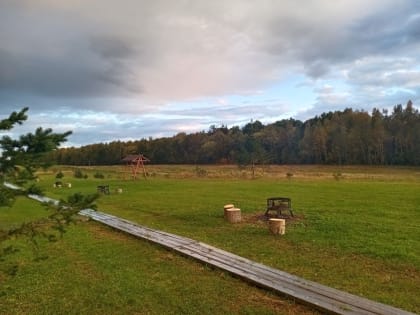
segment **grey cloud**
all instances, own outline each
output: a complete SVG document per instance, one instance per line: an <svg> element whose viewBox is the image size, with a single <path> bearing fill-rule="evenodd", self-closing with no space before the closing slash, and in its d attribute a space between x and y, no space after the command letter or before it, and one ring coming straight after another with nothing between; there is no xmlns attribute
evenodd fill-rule
<svg viewBox="0 0 420 315"><path fill-rule="evenodd" d="M141 125L137 122L126 122L134 128L124 127L138 137L135 128L154 133L159 130L172 130L169 124L180 126L189 119L195 122L201 116L201 124L233 123L246 119L276 116L287 112L288 107L275 101L234 105L225 107L209 106L182 112L170 104L233 95L249 95L290 75L297 75L314 82L339 80L347 87L346 93L338 90L315 90L314 110L318 113L333 108L375 102L392 102L398 97L418 98L419 94L420 2L416 0L278 1L262 0L257 3L243 0L215 1L124 0L117 2L101 1L8 0L0 2L0 114L28 105L33 113L60 111L64 109L75 111L88 109L100 113L128 113L139 115L149 125ZM121 124L109 121L109 130L115 125L115 136L124 137L120 131ZM166 122L148 117L148 113L163 115ZM74 135L74 140L83 141L83 137ZM165 104L170 109L159 111ZM98 128L96 133L105 139ZM87 138L91 136L79 130Z"/></svg>
<svg viewBox="0 0 420 315"><path fill-rule="evenodd" d="M101 36L96 26L92 26L90 22L82 19L78 16L56 10L41 10L42 6L33 8L29 5L20 7L18 2L5 8L10 10L1 12L0 29L0 92L13 92L21 95L26 95L26 100L30 101L34 97L71 98L114 96L126 96L141 93L140 85L134 80L129 57L136 53L127 41L109 35ZM93 38L89 44L89 38Z"/></svg>
<svg viewBox="0 0 420 315"><path fill-rule="evenodd" d="M412 15L407 22L407 33L409 38L417 43L418 43L418 40L420 40L420 13L415 13L417 14Z"/></svg>
<svg viewBox="0 0 420 315"><path fill-rule="evenodd" d="M123 80L125 73L121 73L120 68L111 66L101 68L100 66L80 58L70 63L63 60L47 56L18 56L2 52L0 62L0 78L1 90L15 90L17 93L22 92L34 95L56 97L89 97L107 94L109 95L129 92Z"/></svg>
<svg viewBox="0 0 420 315"><path fill-rule="evenodd" d="M307 75L313 78L321 78L329 74L329 72L354 60L367 56L385 56L393 54L412 54L412 50L418 46L420 1L384 1L382 5L378 3L375 10L371 9L373 2L359 3L354 6L360 8L360 13L350 12L346 14L344 10L336 16L323 13L320 9L322 2L318 2L318 8L314 8L313 14L320 18L316 21L305 14L285 17L281 15L271 20L266 29L267 38L264 42L270 53L279 56L287 55L294 63L301 63ZM346 2L336 3L336 6L347 6ZM303 6L302 11L309 10Z"/></svg>
<svg viewBox="0 0 420 315"><path fill-rule="evenodd" d="M107 59L125 59L133 57L136 53L136 51L128 40L122 40L124 39L108 36L92 36L89 41L91 47L93 51L99 54L102 58Z"/></svg>
<svg viewBox="0 0 420 315"><path fill-rule="evenodd" d="M139 121L135 120L129 123L117 124L108 121L108 128L105 129L101 126L93 126L88 129L79 129L72 134L67 145L71 146L75 145L77 146L94 143L103 142L110 142L120 140L137 140L142 138L171 136L183 131L190 132L202 130L205 130L211 125L199 119L189 118L168 118L163 125L161 118L150 118Z"/></svg>
<svg viewBox="0 0 420 315"><path fill-rule="evenodd" d="M417 1L408 6L406 6L385 12L383 12L379 15L375 15L370 18L359 21L353 25L350 31L350 43L355 44L353 50L358 49L363 55L370 54L376 55L399 54L410 54L410 50L414 47L418 47L419 43L420 15L419 17L420 7L420 3Z"/></svg>
<svg viewBox="0 0 420 315"><path fill-rule="evenodd" d="M419 5L412 1L347 1L332 4L321 1L307 2L303 5L292 1L282 2L263 1L258 5L233 0L228 2L217 1L213 2L201 1L176 3L165 1L145 1L104 4L98 1L55 4L50 1L41 1L45 6L33 4L24 6L15 5L4 22L4 28L20 29L19 34L33 42L32 38L21 29L30 26L39 38L39 48L29 52L24 42L11 36L6 36L15 48L11 53L16 60L3 56L4 62L20 68L14 80L9 78L9 86L36 94L67 97L89 97L97 95L138 95L144 93L151 97L165 99L190 99L195 97L221 95L225 93L240 93L252 87L256 88L288 71L292 67L297 68L301 66L309 77L319 78L325 76L337 65L348 62L366 54L384 54L391 47L404 43L398 35L406 31L411 43L417 35L418 18L414 15L409 17L410 10L415 13ZM9 17L11 13L17 16L30 17L17 22ZM395 14L395 23L387 25L391 14ZM398 3L398 11L388 11ZM399 23L401 17L407 16L407 21ZM46 48L52 44L58 49Z"/></svg>
<svg viewBox="0 0 420 315"><path fill-rule="evenodd" d="M226 120L232 121L244 119L259 119L263 117L274 117L282 115L287 112L288 108L277 100L268 100L266 101L251 104L233 105L213 105L201 106L200 108L182 109L175 110L173 109L163 110L159 112L163 115L173 116L175 115L187 117L205 117L213 122L218 117L222 117ZM255 111L258 107L258 112Z"/></svg>
<svg viewBox="0 0 420 315"><path fill-rule="evenodd" d="M310 77L314 78L318 78L323 76L329 72L330 68L330 64L325 61L318 60L314 62L310 62L304 66L304 68L306 72Z"/></svg>
<svg viewBox="0 0 420 315"><path fill-rule="evenodd" d="M366 58L354 63L350 68L351 69L348 73L348 83L354 87L363 87L367 88L372 86L384 89L398 87L414 88L420 86L420 69L416 69L417 61L411 58L379 59L381 58Z"/></svg>

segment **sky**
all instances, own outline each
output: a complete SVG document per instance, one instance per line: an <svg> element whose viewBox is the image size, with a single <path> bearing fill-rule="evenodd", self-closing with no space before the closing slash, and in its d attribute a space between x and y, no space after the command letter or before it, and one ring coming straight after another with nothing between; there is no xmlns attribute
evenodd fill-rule
<svg viewBox="0 0 420 315"><path fill-rule="evenodd" d="M329 111L342 110L349 107L370 112L374 108L384 109L412 100L416 109L420 103L420 0L211 0L60 0L0 0L0 120L22 107L29 107L29 119L25 124L14 129L9 135L13 136L32 131L37 127L52 128L55 132L74 131L65 146L79 146L93 143L167 137L183 132L189 133L206 130L211 126L242 126L251 121L259 120L265 124L288 118L305 120Z"/></svg>

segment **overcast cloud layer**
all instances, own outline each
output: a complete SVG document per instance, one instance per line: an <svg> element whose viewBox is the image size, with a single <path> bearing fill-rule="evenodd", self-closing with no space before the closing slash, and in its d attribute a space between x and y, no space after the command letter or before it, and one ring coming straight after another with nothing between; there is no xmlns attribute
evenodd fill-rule
<svg viewBox="0 0 420 315"><path fill-rule="evenodd" d="M384 108L412 100L418 107L420 95L420 0L345 0L339 1L319 0L261 1L232 0L216 1L126 0L117 1L97 0L1 0L0 8L0 118L24 106L30 106L30 121L18 131L32 130L35 126L53 127L56 131L73 130L69 145L78 145L103 141L122 140L164 136L207 129L212 124L242 125L254 118L266 122L292 117L303 120L323 112L351 107L370 111L374 107Z"/></svg>

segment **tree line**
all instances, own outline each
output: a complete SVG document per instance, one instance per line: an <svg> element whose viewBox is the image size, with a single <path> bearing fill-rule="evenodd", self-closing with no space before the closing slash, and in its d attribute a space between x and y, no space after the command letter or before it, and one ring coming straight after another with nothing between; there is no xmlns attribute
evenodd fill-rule
<svg viewBox="0 0 420 315"><path fill-rule="evenodd" d="M209 130L189 134L180 133L172 137L143 139L135 141L102 143L88 145L78 148L64 148L54 151L49 158L58 164L71 165L108 165L119 164L126 155L141 153L148 157L153 164L236 164L240 165L255 164L325 164L408 165L420 165L420 113L409 100L405 107L400 104L393 107L392 113L374 108L371 113L361 110L346 109L342 111L328 112L310 119L304 122L290 118L266 125L257 120L247 123L244 127L210 126Z"/></svg>

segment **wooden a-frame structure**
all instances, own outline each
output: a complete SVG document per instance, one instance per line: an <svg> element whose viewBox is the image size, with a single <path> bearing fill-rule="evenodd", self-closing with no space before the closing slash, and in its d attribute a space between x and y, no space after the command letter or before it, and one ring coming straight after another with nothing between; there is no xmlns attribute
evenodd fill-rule
<svg viewBox="0 0 420 315"><path fill-rule="evenodd" d="M143 174L146 179L146 175L147 176L145 168L144 163L149 162L150 162L150 160L142 154L135 154L137 155L132 154L127 156L123 159L122 160L123 163L125 163L127 169L128 169L132 179L137 179L137 175L140 169L143 171Z"/></svg>

